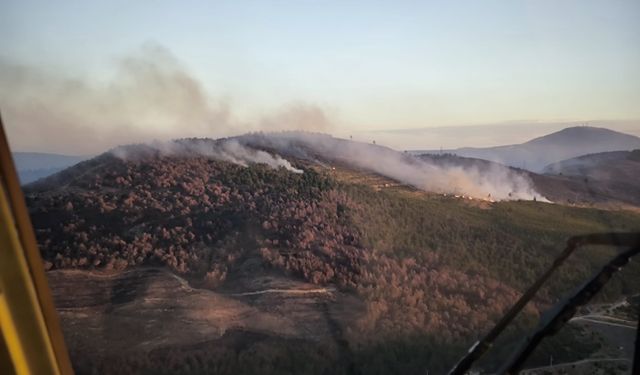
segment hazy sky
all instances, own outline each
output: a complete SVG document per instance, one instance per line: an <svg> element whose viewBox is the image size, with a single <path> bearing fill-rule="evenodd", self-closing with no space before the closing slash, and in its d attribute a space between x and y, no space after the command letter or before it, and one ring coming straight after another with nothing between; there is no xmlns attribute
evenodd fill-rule
<svg viewBox="0 0 640 375"><path fill-rule="evenodd" d="M557 123L565 121L591 121L595 126L613 120L627 120L625 130L634 130L640 115L640 0L420 1L55 1L3 0L0 6L0 106L15 149L84 153L96 152L119 143L180 136L217 136L249 130L299 128L345 134L384 130L514 122ZM462 129L449 147L473 145L475 138ZM443 141L425 136L411 141L430 149ZM533 125L520 128L529 133Z"/></svg>

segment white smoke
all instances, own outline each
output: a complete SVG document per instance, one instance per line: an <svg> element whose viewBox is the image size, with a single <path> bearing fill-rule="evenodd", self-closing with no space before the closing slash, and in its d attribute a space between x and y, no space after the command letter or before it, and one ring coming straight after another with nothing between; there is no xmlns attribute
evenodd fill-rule
<svg viewBox="0 0 640 375"><path fill-rule="evenodd" d="M431 163L386 147L344 140L325 135L299 132L269 133L256 133L237 138L247 146L271 149L281 154L314 161L319 159L342 163L371 171L426 191L463 195L483 199L504 200L530 200L534 199L545 200L534 188L528 176L503 166L496 164L482 170L474 166L444 166Z"/></svg>
<svg viewBox="0 0 640 375"><path fill-rule="evenodd" d="M222 160L227 160L237 164L246 165L246 162L266 164L275 169L282 167L291 172L296 173L303 173L303 171L292 166L290 162L277 155L272 155L267 152L260 150L256 150L248 148L242 145L235 140L229 140L222 143L220 154Z"/></svg>
<svg viewBox="0 0 640 375"><path fill-rule="evenodd" d="M117 147L109 152L119 158L126 160L135 159L145 155L157 153L164 156L201 156L217 160L229 162L246 167L252 163L265 164L275 169L282 168L294 173L303 173L303 171L294 167L290 162L277 155L272 155L265 151L246 147L238 142L236 139L226 139L218 141L214 141L202 139L191 139L187 140L182 140L166 142L155 142L145 145L125 146Z"/></svg>
<svg viewBox="0 0 640 375"><path fill-rule="evenodd" d="M350 167L370 171L429 192L458 195L480 199L503 200L530 200L535 199L546 201L535 189L528 175L495 163L485 165L481 168L475 165L448 165L438 164L382 146L350 141L322 134L299 132L283 132L279 133L253 133L233 138L216 140L206 139L187 139L168 142L156 142L145 145L118 147L110 152L121 159L134 159L141 156L158 154L166 156L201 156L245 166L255 163L265 164L275 169L282 168L294 173L303 173L303 171L294 167L285 157L307 160L325 166L336 163Z"/></svg>

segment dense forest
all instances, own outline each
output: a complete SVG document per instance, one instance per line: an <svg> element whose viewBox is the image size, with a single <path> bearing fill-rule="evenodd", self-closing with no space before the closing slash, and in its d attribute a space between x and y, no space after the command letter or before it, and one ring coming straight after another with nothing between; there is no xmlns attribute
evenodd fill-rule
<svg viewBox="0 0 640 375"><path fill-rule="evenodd" d="M470 341L486 330L558 254L569 236L591 232L639 228L640 216L632 213L573 208L535 202L503 202L484 207L464 204L455 198L422 194L401 187L379 190L366 185L345 183L332 177L331 173L302 164L303 174L256 164L246 167L193 155L183 157L154 155L128 160L105 154L26 188L28 204L47 270L73 268L117 272L131 267L162 266L187 279L194 286L216 290L225 290L248 259L260 259L260 272L273 272L320 285L332 285L364 302L364 313L353 318L353 322L343 333L360 367L373 366L368 373L385 370L404 372L392 356L418 355L403 369L413 373L426 363L435 368L451 363ZM522 327L532 327L539 314L593 272L615 250L591 247L575 257L527 309ZM215 353L178 366L219 366L219 373L249 373L256 363ZM640 285L640 269L633 263L622 278L616 278L604 293L604 299L630 293ZM310 358L318 356L303 344L277 346L284 352L295 350ZM330 361L316 357L316 361L344 367L339 357L327 350ZM129 357L121 365L141 369L146 361ZM117 362L110 362L105 369L117 373ZM153 356L168 359L166 353L152 353L150 363L154 363ZM304 362L290 365L304 374ZM288 355L275 353L282 366ZM416 353L432 347L427 358ZM336 368L327 368L317 373L336 372Z"/></svg>

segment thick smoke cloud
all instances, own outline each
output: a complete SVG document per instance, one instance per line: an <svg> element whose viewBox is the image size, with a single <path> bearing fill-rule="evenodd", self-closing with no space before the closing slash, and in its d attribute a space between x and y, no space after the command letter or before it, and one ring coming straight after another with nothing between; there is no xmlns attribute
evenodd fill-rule
<svg viewBox="0 0 640 375"><path fill-rule="evenodd" d="M253 119L237 119L227 98L214 96L207 92L201 82L193 75L165 48L152 44L145 44L140 50L116 62L111 75L98 79L68 78L58 71L46 71L0 59L0 109L14 150L53 152L68 154L95 154L119 145L148 141L152 139L165 140L186 137L219 137L251 131L292 129L326 131L332 124L323 110L312 104L296 102L268 113L257 113Z"/></svg>
<svg viewBox="0 0 640 375"><path fill-rule="evenodd" d="M140 51L117 62L113 75L100 84L93 80L70 78L51 72L46 72L30 67L0 62L0 101L9 135L16 146L22 149L37 149L44 144L59 152L71 153L76 150L86 153L98 152L116 144L130 143L153 137L175 137L178 129L191 133L224 131L231 126L229 107L223 101L210 99L200 83L186 71L172 55L161 47L146 44Z"/></svg>
<svg viewBox="0 0 640 375"><path fill-rule="evenodd" d="M257 130L271 131L300 129L327 132L334 126L327 113L317 106L298 102L267 114L262 114L252 121L239 121L228 103L207 93L202 84L181 65L167 50L155 45L145 45L140 51L119 61L113 76L103 81L63 78L59 75L0 60L0 106L13 149L73 153L98 153L118 145L160 139L152 145L157 150L170 154L184 153L185 144L165 140L193 136L217 137ZM480 198L509 199L531 199L537 195L527 177L504 168L487 171L473 168L438 166L386 148L313 134L297 132L265 135L255 134L221 142L205 141L189 145L201 155L238 164L263 163L275 168L282 167L296 173L302 173L281 156L303 157L317 161L336 160L389 177L427 191L469 195ZM129 157L126 147L112 151L117 155ZM262 149L276 150L274 156Z"/></svg>
<svg viewBox="0 0 640 375"><path fill-rule="evenodd" d="M426 191L464 195L482 199L510 200L515 199L544 199L535 190L527 176L500 165L496 165L481 170L477 167L449 166L436 165L404 153L399 152L386 147L344 140L325 135L296 132L273 134L255 134L239 137L239 141L248 146L275 150L283 155L315 161L328 160L343 163L377 173Z"/></svg>

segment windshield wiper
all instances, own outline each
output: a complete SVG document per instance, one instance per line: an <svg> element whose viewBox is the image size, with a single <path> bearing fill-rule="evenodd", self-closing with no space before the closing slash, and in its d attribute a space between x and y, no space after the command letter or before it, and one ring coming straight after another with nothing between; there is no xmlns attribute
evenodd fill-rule
<svg viewBox="0 0 640 375"><path fill-rule="evenodd" d="M500 373L515 373L521 366L542 339L549 334L554 333L567 321L572 317L578 307L588 302L612 276L615 272L628 263L629 259L640 252L640 233L602 233L571 237L567 242L567 246L540 278L533 284L498 322L493 329L471 347L468 352L450 371L449 375L461 375L466 373L471 367L492 345L495 340L507 327L547 280L578 247L589 245L604 245L629 248L611 261L598 272L566 302L561 304L556 313L546 322L536 332L503 368ZM636 353L633 368L640 372L638 361L638 348L636 343Z"/></svg>

